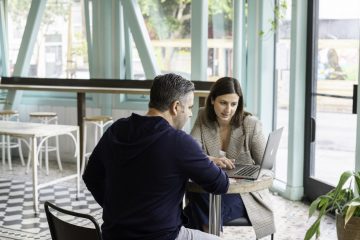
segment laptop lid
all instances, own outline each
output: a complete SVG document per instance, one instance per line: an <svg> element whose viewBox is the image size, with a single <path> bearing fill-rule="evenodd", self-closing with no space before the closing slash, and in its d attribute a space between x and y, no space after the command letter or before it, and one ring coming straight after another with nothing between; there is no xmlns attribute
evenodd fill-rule
<svg viewBox="0 0 360 240"><path fill-rule="evenodd" d="M226 170L227 173L230 178L239 178L246 179L255 180L259 177L261 168L262 169L272 169L275 161L277 151L279 146L282 133L283 129L283 127L280 128L276 130L275 130L269 134L265 149L260 165L242 165L238 164L235 169L230 170ZM242 172L249 172L247 171L251 169L249 168L256 168L256 172L254 169L254 172L247 174ZM238 172L241 170L241 174ZM246 168L246 171L243 170Z"/></svg>
<svg viewBox="0 0 360 240"><path fill-rule="evenodd" d="M261 169L272 169L275 161L276 155L280 142L283 129L283 127L280 128L270 133L268 139L264 153L261 165Z"/></svg>

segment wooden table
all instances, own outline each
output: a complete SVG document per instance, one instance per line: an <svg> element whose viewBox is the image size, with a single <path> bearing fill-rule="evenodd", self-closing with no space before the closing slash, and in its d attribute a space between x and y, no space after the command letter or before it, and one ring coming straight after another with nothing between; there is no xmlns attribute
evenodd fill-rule
<svg viewBox="0 0 360 240"><path fill-rule="evenodd" d="M261 190L270 188L273 181L273 177L262 177L262 178L254 181L252 180L234 179L230 179L230 185L228 190L226 194L242 193L253 192ZM220 236L221 224L221 195L218 195L209 193L209 233ZM187 185L186 190L192 192L197 192L202 193L206 192L197 184L191 181Z"/></svg>
<svg viewBox="0 0 360 240"><path fill-rule="evenodd" d="M77 179L77 197L79 196L80 190L80 154L79 145L80 147L79 126L63 125L50 125L44 124L23 122L5 121L0 121L0 135L5 135L20 138L25 140L29 140L29 146L30 150L29 153L31 156L33 174L32 178L33 182L33 203L35 214L39 214L39 207L38 203L39 193L39 189L64 181L75 178ZM37 171L38 161L38 157L41 146L45 141L47 139L54 136L58 136L60 135L68 135L74 141L75 147L75 153L77 165L76 169L76 173L71 175L59 178L52 181L40 184L38 182L38 175ZM40 140L38 144L38 139Z"/></svg>

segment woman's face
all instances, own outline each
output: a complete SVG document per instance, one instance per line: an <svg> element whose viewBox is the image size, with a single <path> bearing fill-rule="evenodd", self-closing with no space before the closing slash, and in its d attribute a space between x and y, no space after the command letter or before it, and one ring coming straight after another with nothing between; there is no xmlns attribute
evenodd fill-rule
<svg viewBox="0 0 360 240"><path fill-rule="evenodd" d="M217 117L218 122L230 122L232 118L236 111L238 105L239 97L236 93L230 93L232 94L227 94L221 95L215 98L215 100L212 100L212 105L213 103L215 113Z"/></svg>

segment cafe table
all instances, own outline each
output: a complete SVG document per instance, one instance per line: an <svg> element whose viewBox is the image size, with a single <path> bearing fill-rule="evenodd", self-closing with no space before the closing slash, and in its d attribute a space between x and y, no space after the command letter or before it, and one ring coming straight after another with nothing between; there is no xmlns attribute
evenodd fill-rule
<svg viewBox="0 0 360 240"><path fill-rule="evenodd" d="M273 178L269 176L264 176L256 180L250 180L229 178L230 183L229 188L226 194L243 193L259 191L261 190L270 188L273 182ZM214 194L210 193L209 196L209 233L220 236L221 224L221 195ZM195 183L196 182L189 181L186 187L187 191L192 192L197 192L201 193L205 192L202 187Z"/></svg>
<svg viewBox="0 0 360 240"><path fill-rule="evenodd" d="M39 214L39 190L42 188L75 178L76 180L77 193L76 197L78 198L80 191L80 160L79 139L80 141L79 132L79 127L70 125L49 125L45 124L24 122L6 121L0 121L0 135L4 135L19 138L25 142L29 147L29 154L32 165L32 174L33 196L33 205L35 214ZM41 146L48 138L55 136L59 136L61 135L67 135L73 140L75 148L76 166L76 172L67 176L63 176L54 180L44 183L38 183L38 157Z"/></svg>

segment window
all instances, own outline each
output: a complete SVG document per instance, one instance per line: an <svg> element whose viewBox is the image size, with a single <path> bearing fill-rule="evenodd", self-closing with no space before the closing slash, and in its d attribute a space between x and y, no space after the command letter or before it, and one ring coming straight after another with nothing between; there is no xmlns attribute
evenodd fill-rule
<svg viewBox="0 0 360 240"><path fill-rule="evenodd" d="M288 148L287 144L288 140L289 103L290 69L290 49L291 41L290 37L291 29L291 0L286 0L280 4L286 4L286 10L283 6L284 14L284 18L279 23L276 36L276 53L275 78L277 88L276 90L276 99L275 99L277 108L276 111L276 121L275 123L276 127L284 126L284 128L275 164L275 172L276 178L282 182L286 183L287 181Z"/></svg>
<svg viewBox="0 0 360 240"><path fill-rule="evenodd" d="M35 45L33 51L29 69L27 76L39 77L62 78L89 78L89 71L85 33L85 27L83 24L83 12L80 1L64 0L60 1L54 0L47 0L46 7L41 22ZM8 1L8 18L9 26L8 30L9 38L9 48L10 74L12 75L17 58L27 18L30 8L31 1L19 0Z"/></svg>

